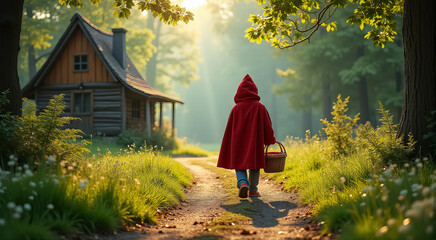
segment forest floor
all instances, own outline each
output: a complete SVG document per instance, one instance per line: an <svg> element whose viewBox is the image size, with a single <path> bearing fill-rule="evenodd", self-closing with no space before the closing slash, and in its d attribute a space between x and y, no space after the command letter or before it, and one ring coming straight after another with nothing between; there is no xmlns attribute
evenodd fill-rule
<svg viewBox="0 0 436 240"><path fill-rule="evenodd" d="M194 184L186 190L186 199L170 211L161 213L161 219L157 225L138 225L126 231L107 236L98 235L88 236L82 239L126 240L141 239L331 239L332 235L322 235L319 231L319 224L312 221L311 207L297 204L298 194L291 192L285 192L280 185L269 179L261 178L259 186L260 197L241 199L236 196L229 196L229 178L235 178L233 171L216 172L210 170L212 166L216 166L212 158L177 158L176 160L184 164L194 175Z"/></svg>

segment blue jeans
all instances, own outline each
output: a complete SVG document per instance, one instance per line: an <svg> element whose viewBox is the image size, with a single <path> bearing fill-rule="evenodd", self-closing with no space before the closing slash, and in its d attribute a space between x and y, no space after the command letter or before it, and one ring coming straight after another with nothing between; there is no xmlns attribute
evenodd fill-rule
<svg viewBox="0 0 436 240"><path fill-rule="evenodd" d="M247 179L247 171L245 170L236 170L237 186L239 189L242 183L244 183L248 185L250 193L251 192L255 192L258 190L257 185L258 187L260 173L260 169L250 169L249 172L249 176Z"/></svg>

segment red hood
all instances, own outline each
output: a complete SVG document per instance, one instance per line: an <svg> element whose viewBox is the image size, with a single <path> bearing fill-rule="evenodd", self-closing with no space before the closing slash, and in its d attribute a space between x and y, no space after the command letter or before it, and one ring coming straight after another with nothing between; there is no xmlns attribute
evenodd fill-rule
<svg viewBox="0 0 436 240"><path fill-rule="evenodd" d="M258 90L256 86L251 77L247 74L242 81L239 86L234 98L235 103L237 103L243 101L258 101L260 100L260 96L258 94Z"/></svg>

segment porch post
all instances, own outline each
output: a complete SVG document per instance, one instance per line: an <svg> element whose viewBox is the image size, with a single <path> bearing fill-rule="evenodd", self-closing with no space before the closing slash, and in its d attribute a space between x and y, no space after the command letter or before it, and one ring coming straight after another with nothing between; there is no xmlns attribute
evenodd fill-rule
<svg viewBox="0 0 436 240"><path fill-rule="evenodd" d="M151 117L150 108L150 102L149 98L146 98L145 105L145 116L146 126L147 136L150 137L151 133L151 119L150 115Z"/></svg>
<svg viewBox="0 0 436 240"><path fill-rule="evenodd" d="M159 127L162 131L163 129L163 102L160 102L160 106L159 119Z"/></svg>
<svg viewBox="0 0 436 240"><path fill-rule="evenodd" d="M172 135L174 138L175 134L175 102L172 102Z"/></svg>

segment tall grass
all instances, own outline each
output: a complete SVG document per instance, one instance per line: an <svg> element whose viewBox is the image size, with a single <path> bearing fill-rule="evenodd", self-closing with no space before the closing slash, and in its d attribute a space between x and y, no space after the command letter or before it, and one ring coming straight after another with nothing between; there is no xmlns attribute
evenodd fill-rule
<svg viewBox="0 0 436 240"><path fill-rule="evenodd" d="M381 117L381 126L374 128L367 124L358 126L346 124L347 116L340 116L346 113L346 101L339 101L335 104L333 122L326 125L327 139L322 139L316 136L312 137L308 134L305 140L289 138L284 141L288 155L284 172L271 174L272 177L285 183L285 188L299 191L301 202L315 205L314 210L317 215L316 219L322 223L324 231L329 232L335 231L341 232L341 239L436 239L436 173L428 158L418 159L412 163L410 156L412 145L403 146L400 139L396 138L396 127L392 122L392 118L386 110L381 106L379 110Z"/></svg>
<svg viewBox="0 0 436 240"><path fill-rule="evenodd" d="M10 161L10 171L1 170L0 175L0 239L58 239L57 235L71 234L78 231L91 232L110 231L133 222L142 222L153 223L157 221L156 215L157 211L169 208L184 198L183 189L191 183L191 176L181 164L155 151L147 151L135 152L131 151L121 156L107 154L89 158L80 159L74 162L63 161L58 164L54 158L49 157L46 163L41 163L35 170L28 166L17 166L17 161L12 157Z"/></svg>

